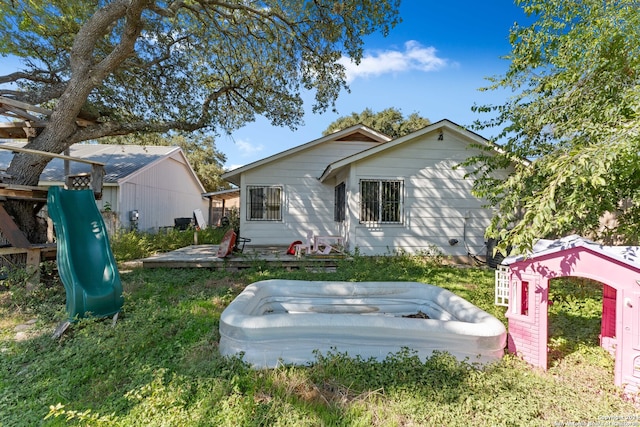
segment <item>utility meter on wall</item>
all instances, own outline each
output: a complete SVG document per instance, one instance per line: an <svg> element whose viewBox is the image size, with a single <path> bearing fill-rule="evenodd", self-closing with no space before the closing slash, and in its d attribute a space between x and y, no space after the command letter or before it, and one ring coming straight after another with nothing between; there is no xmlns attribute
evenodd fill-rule
<svg viewBox="0 0 640 427"><path fill-rule="evenodd" d="M130 229L133 230L137 230L138 228L139 214L138 210L134 210L130 211Z"/></svg>

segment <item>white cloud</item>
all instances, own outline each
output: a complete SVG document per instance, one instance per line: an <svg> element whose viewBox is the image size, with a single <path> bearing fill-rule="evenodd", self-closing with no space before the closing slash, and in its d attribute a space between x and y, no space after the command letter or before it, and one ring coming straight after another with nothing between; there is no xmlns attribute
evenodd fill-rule
<svg viewBox="0 0 640 427"><path fill-rule="evenodd" d="M405 43L403 51L395 50L388 50L378 51L371 53L365 53L359 65L352 62L350 58L344 57L340 59L340 63L346 68L347 82L352 82L355 78L377 76L389 73L397 73L414 70L426 72L435 71L444 67L448 64L448 60L437 56L437 50L433 47L424 46L414 40L410 40Z"/></svg>
<svg viewBox="0 0 640 427"><path fill-rule="evenodd" d="M257 153L263 151L264 147L262 144L256 145L251 144L248 140L236 140L235 143L243 158L244 157L253 156Z"/></svg>

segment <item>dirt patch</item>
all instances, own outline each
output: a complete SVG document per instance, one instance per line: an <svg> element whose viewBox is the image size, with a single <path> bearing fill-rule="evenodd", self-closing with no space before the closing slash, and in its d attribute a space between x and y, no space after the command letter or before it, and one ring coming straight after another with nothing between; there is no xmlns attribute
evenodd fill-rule
<svg viewBox="0 0 640 427"><path fill-rule="evenodd" d="M247 284L231 277L225 277L221 278L214 279L210 280L207 280L204 284L200 284L199 287L203 286L208 289L228 288L238 292L245 288Z"/></svg>

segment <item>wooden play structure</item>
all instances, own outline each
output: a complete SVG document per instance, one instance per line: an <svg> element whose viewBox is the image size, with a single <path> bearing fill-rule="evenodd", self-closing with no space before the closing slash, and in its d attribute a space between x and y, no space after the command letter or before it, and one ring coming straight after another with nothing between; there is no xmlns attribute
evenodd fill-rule
<svg viewBox="0 0 640 427"><path fill-rule="evenodd" d="M504 259L496 272L496 304L509 306L506 315L508 322L508 351L518 355L534 366L547 370L548 310L549 283L551 279L570 276L591 279L603 284L603 299L600 344L615 357L615 384L622 387L631 394L640 391L640 246L603 246L574 234L558 240L540 240L534 247L532 253L525 256L512 256Z"/></svg>
<svg viewBox="0 0 640 427"><path fill-rule="evenodd" d="M20 254L26 254L26 269L31 283L37 284L39 280L39 265L42 260L48 258L55 258L56 248L56 243L31 243L4 208L4 203L8 201L20 201L32 203L34 212L39 212L45 205L47 201L47 189L42 187L18 185L14 183L13 177L7 175L4 171L0 171L0 257L10 256ZM48 118L53 111L5 97L0 97L0 116L6 117L10 121L0 121L0 140L7 139L23 139L32 140L48 123ZM0 149L24 153L34 154L50 158L62 158L66 163L71 161L91 164L92 173L73 175L67 174L65 182L67 188L76 190L91 188L96 199L100 199L102 195L104 172L104 163L73 157L66 155L33 150L0 143ZM94 123L92 120L79 117L76 121L76 125L84 127Z"/></svg>

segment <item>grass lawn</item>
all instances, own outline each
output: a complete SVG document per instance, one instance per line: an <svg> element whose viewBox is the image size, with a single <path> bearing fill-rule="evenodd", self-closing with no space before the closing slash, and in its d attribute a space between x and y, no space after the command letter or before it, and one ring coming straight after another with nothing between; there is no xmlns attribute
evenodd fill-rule
<svg viewBox="0 0 640 427"><path fill-rule="evenodd" d="M481 371L444 353L421 363L408 349L379 362L349 358L343 354L320 355L312 366L253 371L239 360L222 358L217 350L219 316L226 306L248 283L271 278L327 280L397 280L420 281L448 288L504 321L504 308L493 306L493 270L443 267L416 256L378 258L357 257L354 262L345 262L333 273L267 271L259 266L240 273L223 273L200 269L187 270L139 269L122 273L126 298L122 317L113 328L110 320L82 320L58 340L51 339L54 328L65 316L63 286L54 281L31 292L8 282L0 292L0 426L70 425L141 426L485 426L613 425L611 420L633 421L640 426L640 412L613 384L613 359L597 346L602 288L583 281L554 282L550 332L551 363L547 373L533 369L511 355Z"/></svg>

